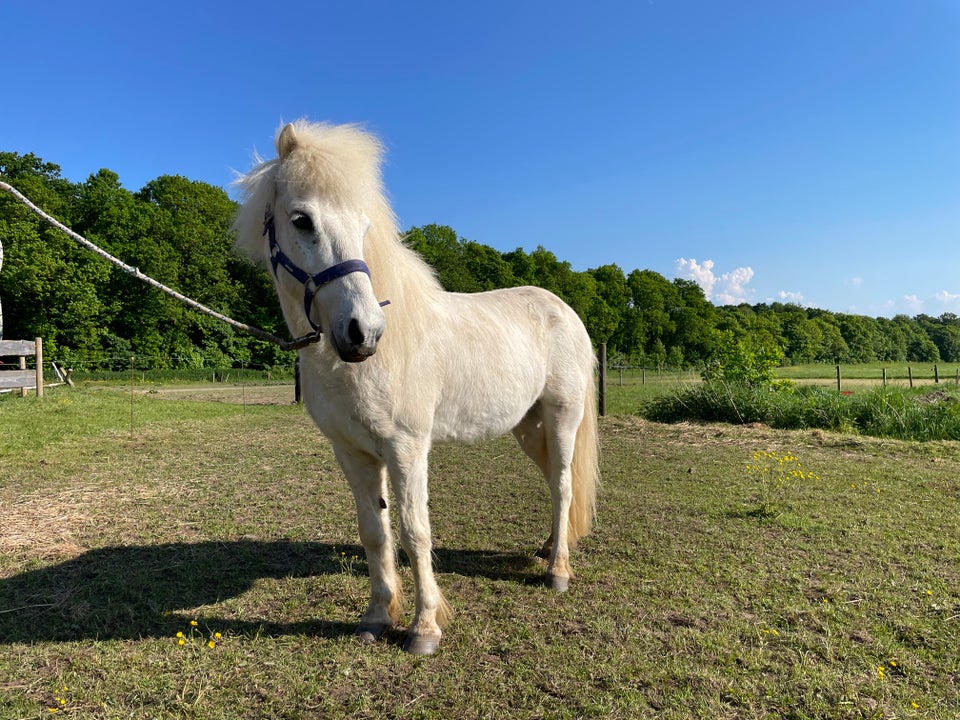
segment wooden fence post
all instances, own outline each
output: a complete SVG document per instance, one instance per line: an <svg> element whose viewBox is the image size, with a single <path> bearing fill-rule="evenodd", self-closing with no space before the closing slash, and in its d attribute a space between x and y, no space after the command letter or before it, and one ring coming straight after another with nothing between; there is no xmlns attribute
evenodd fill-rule
<svg viewBox="0 0 960 720"><path fill-rule="evenodd" d="M908 380L909 386L912 390L913 387L912 368L913 367L909 366L908 365Z"/></svg>
<svg viewBox="0 0 960 720"><path fill-rule="evenodd" d="M40 337L35 337L35 344L36 378L36 391L37 397L43 397L44 392L43 377L43 363L42 340Z"/></svg>
<svg viewBox="0 0 960 720"><path fill-rule="evenodd" d="M838 393L842 393L841 378L841 367L839 363L836 366L836 377L837 389Z"/></svg>
<svg viewBox="0 0 960 720"><path fill-rule="evenodd" d="M938 367L935 363L933 367L934 371L934 378L935 384L939 384L939 380Z"/></svg>
<svg viewBox="0 0 960 720"><path fill-rule="evenodd" d="M22 355L18 359L18 366L21 371L26 371L26 357ZM25 385L20 387L20 397L27 397L27 388Z"/></svg>
<svg viewBox="0 0 960 720"><path fill-rule="evenodd" d="M295 403L300 405L302 398L301 385L300 362L299 353L294 365L295 381Z"/></svg>

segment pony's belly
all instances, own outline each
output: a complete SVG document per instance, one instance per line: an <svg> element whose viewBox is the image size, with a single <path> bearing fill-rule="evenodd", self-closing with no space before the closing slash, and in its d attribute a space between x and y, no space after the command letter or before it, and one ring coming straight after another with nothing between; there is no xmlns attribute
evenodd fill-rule
<svg viewBox="0 0 960 720"><path fill-rule="evenodd" d="M433 441L443 443L451 442L474 443L485 441L502 435L513 429L522 419L529 405L524 405L521 410L519 405L513 408L506 408L496 411L488 407L483 409L468 407L464 407L446 412L438 412L435 416L432 435Z"/></svg>

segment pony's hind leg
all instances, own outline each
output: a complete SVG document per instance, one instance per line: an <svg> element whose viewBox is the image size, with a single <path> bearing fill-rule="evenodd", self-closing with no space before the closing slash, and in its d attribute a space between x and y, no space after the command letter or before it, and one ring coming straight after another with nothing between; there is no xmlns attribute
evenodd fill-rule
<svg viewBox="0 0 960 720"><path fill-rule="evenodd" d="M550 454L547 445L547 438L544 423L542 402L538 401L529 410L521 422L513 429L513 433L519 444L524 451L534 462L541 471L546 482L552 487ZM557 530L555 512L552 516L551 531L547 539L535 554L538 558L547 559L551 557L555 538Z"/></svg>
<svg viewBox="0 0 960 720"><path fill-rule="evenodd" d="M569 559L569 548L571 543L570 526L570 516L573 499L573 478L572 465L576 442L576 437L582 414L582 406L559 402L543 402L543 423L549 470L547 476L551 494L553 515L552 522L552 545L549 549L549 557L545 580L547 585L558 591L566 591L574 576Z"/></svg>
<svg viewBox="0 0 960 720"><path fill-rule="evenodd" d="M401 585L396 570L396 552L390 528L389 512L387 506L387 488L385 467L379 460L363 454L338 450L337 455L353 493L357 509L359 534L367 557L371 586L370 602L367 610L362 617L355 634L365 642L374 642L389 628L394 626L399 619L402 603Z"/></svg>

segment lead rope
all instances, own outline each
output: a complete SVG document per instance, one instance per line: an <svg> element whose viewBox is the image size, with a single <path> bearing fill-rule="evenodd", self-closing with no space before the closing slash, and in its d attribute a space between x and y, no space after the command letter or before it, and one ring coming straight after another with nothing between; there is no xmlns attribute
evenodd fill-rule
<svg viewBox="0 0 960 720"><path fill-rule="evenodd" d="M257 327L234 320L166 286L141 272L138 268L129 265L110 254L43 211L25 196L5 182L0 181L0 189L7 192L46 222L61 231L82 246L102 257L125 272L155 288L193 309L213 317L260 339L277 344L281 350L297 350L319 341L322 337L322 332L318 331L290 340L285 340Z"/></svg>

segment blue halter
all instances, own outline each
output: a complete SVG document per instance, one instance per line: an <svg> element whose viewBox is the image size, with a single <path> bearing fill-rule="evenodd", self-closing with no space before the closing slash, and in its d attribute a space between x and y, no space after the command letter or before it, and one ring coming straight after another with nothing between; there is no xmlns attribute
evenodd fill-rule
<svg viewBox="0 0 960 720"><path fill-rule="evenodd" d="M311 319L311 308L317 291L323 286L341 277L356 272L362 272L370 276L370 269L363 260L353 259L344 261L315 274L310 274L295 264L280 248L276 240L276 230L272 210L268 204L265 210L263 234L268 235L270 259L274 275L278 280L278 266L282 267L304 286L304 309L306 317L314 331L319 333L323 330ZM381 307L391 303L388 299L379 303Z"/></svg>

